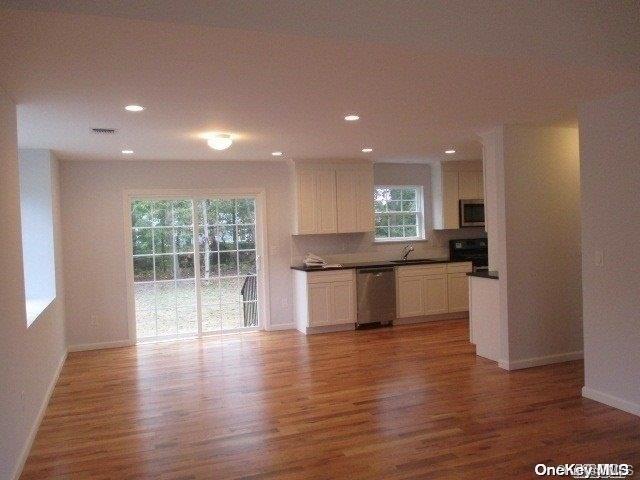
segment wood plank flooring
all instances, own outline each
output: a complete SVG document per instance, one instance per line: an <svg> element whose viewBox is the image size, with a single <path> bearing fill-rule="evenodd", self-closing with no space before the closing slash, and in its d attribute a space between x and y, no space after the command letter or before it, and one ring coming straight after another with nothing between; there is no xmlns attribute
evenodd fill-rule
<svg viewBox="0 0 640 480"><path fill-rule="evenodd" d="M572 362L508 373L474 355L466 321L448 321L378 330L304 336L296 332L262 332L69 354L21 478L26 479L342 479L434 479L537 478L533 471L535 463L631 463L640 471L640 418L580 397L583 362Z"/></svg>

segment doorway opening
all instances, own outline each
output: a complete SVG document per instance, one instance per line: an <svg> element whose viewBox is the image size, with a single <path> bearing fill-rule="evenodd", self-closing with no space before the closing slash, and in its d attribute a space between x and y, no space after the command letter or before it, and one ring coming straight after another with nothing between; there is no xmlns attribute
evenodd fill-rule
<svg viewBox="0 0 640 480"><path fill-rule="evenodd" d="M131 244L132 288L135 318L136 340L141 341L167 339L257 329L261 327L261 224L257 210L257 198L253 196L230 196L226 195L203 198L130 198L131 216Z"/></svg>

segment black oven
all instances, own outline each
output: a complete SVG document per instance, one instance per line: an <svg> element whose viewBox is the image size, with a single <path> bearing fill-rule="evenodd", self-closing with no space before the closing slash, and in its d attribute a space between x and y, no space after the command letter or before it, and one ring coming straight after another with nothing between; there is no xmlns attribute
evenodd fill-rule
<svg viewBox="0 0 640 480"><path fill-rule="evenodd" d="M487 238L477 238L475 239L466 239L450 240L449 244L450 258L451 261L471 261L473 265L473 270L475 271L488 269L488 242Z"/></svg>
<svg viewBox="0 0 640 480"><path fill-rule="evenodd" d="M485 226L484 203L483 199L465 199L460 201L460 227L470 227Z"/></svg>

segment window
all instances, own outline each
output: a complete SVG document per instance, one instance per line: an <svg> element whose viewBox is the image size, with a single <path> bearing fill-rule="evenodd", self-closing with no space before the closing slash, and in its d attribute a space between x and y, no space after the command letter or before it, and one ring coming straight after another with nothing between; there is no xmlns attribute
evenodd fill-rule
<svg viewBox="0 0 640 480"><path fill-rule="evenodd" d="M53 193L52 186L51 153L47 150L27 150L19 150L21 220L23 260L25 292L25 305L27 326L31 325L56 298L56 289L54 247Z"/></svg>
<svg viewBox="0 0 640 480"><path fill-rule="evenodd" d="M423 201L422 186L376 186L374 194L375 230L375 241L381 242L388 241L419 240L424 239L423 212Z"/></svg>

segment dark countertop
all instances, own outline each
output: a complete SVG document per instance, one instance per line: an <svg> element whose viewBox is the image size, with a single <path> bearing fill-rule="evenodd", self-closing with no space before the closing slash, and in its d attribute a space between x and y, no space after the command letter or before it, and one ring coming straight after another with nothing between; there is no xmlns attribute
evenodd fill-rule
<svg viewBox="0 0 640 480"><path fill-rule="evenodd" d="M327 268L321 267L307 267L303 265L297 265L291 266L291 269L307 272L352 269L383 267L389 267L413 265L438 264L443 263L457 263L460 261L451 261L448 259L425 259L421 261L413 261L405 263L398 263L386 260L374 262L365 262L341 263L341 267L331 267Z"/></svg>
<svg viewBox="0 0 640 480"><path fill-rule="evenodd" d="M481 270L479 271L467 273L468 276L470 276L482 278L495 279L499 279L498 272L494 271Z"/></svg>

